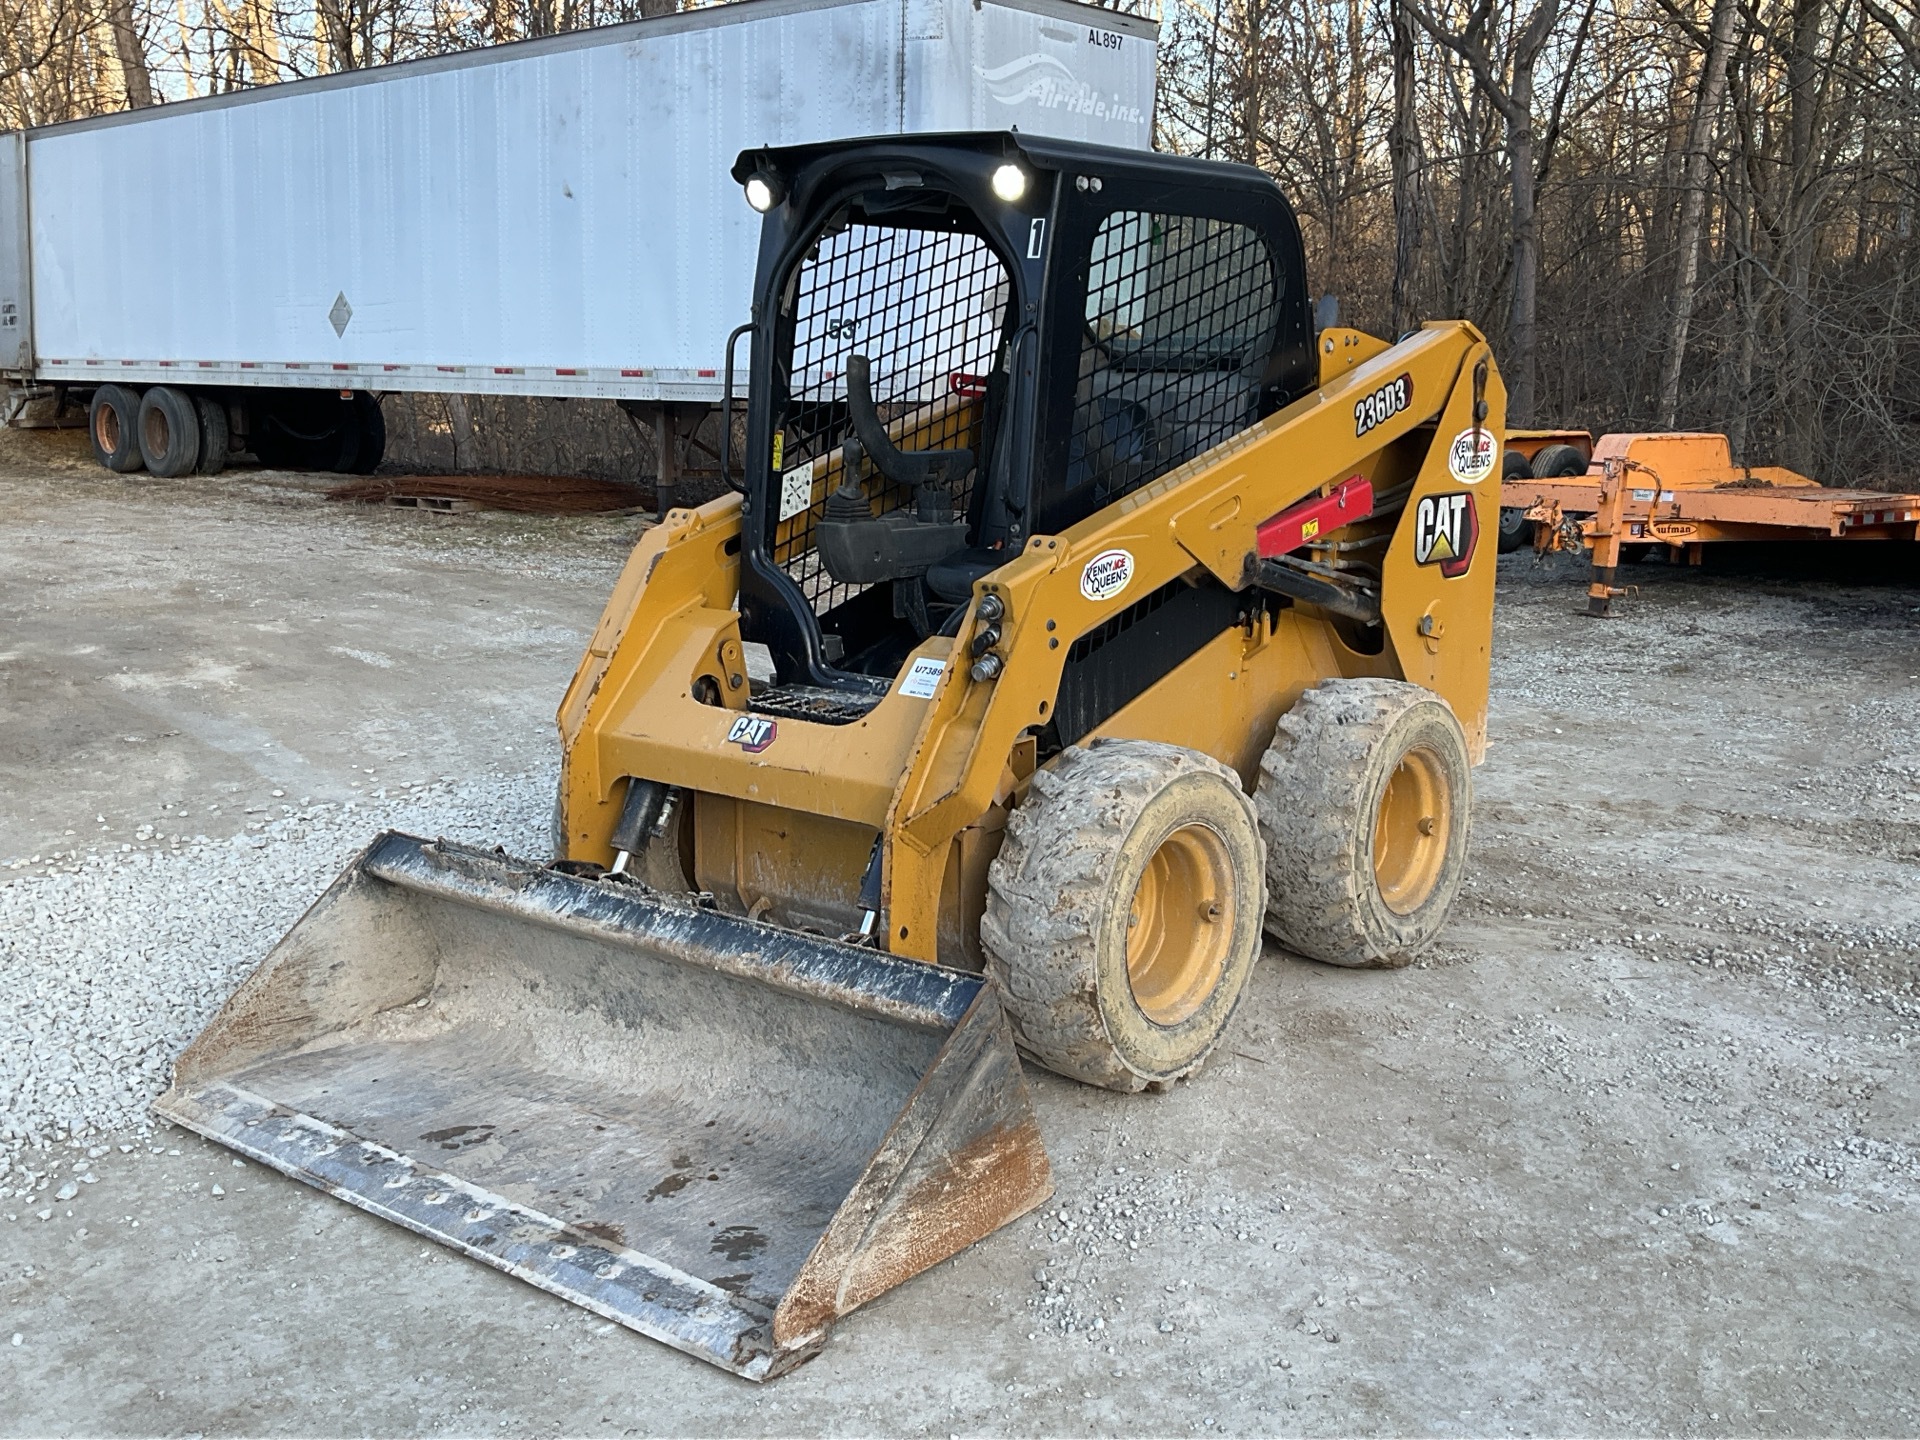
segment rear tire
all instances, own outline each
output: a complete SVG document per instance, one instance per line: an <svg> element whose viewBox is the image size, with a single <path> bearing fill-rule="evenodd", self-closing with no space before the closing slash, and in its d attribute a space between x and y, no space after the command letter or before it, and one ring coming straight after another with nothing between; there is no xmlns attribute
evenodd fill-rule
<svg viewBox="0 0 1920 1440"><path fill-rule="evenodd" d="M170 386L152 386L142 395L138 415L138 432L141 453L148 472L163 478L174 478L191 472L198 462L200 450L199 418L193 400L185 392Z"/></svg>
<svg viewBox="0 0 1920 1440"><path fill-rule="evenodd" d="M1444 699L1415 684L1381 679L1330 680L1307 692L1280 720L1263 762L1255 802L1267 848L1267 931L1283 945L1308 958L1350 967L1397 967L1409 963L1440 931L1464 877L1471 821L1471 769L1464 733Z"/></svg>
<svg viewBox="0 0 1920 1440"><path fill-rule="evenodd" d="M981 937L988 974L998 982L1018 1046L1056 1073L1122 1092L1162 1087L1197 1070L1223 1034L1261 950L1263 852L1254 810L1233 770L1200 753L1147 741L1103 740L1069 750L1033 777L1030 792L1009 819L1003 847L991 866Z"/></svg>
<svg viewBox="0 0 1920 1440"><path fill-rule="evenodd" d="M1536 479L1570 478L1585 475L1589 467L1588 457L1576 447L1568 444L1554 444L1542 447L1535 455L1531 467L1531 476Z"/></svg>
<svg viewBox="0 0 1920 1440"><path fill-rule="evenodd" d="M116 473L130 473L142 469L143 460L138 437L140 399L138 393L117 385L104 385L95 390L89 405L89 436L96 459L105 468Z"/></svg>
<svg viewBox="0 0 1920 1440"><path fill-rule="evenodd" d="M227 408L220 399L198 394L194 399L194 407L199 424L200 444L197 472L209 475L219 473L226 468L231 452L231 435Z"/></svg>

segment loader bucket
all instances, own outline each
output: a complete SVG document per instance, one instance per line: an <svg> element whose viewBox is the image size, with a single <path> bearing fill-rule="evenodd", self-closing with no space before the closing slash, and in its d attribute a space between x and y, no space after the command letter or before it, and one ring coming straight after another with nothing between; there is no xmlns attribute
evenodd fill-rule
<svg viewBox="0 0 1920 1440"><path fill-rule="evenodd" d="M159 1114L297 1178L653 1337L754 1380L772 1377L817 1352L836 1317L990 1233L1050 1194L1049 1169L996 990L983 978L698 908L616 881L582 879L487 852L387 832L354 861L179 1058Z"/></svg>

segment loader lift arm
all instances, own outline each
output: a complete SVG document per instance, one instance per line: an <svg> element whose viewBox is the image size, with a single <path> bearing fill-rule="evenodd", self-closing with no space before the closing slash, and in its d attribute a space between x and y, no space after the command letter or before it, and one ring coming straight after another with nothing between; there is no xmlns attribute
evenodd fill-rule
<svg viewBox="0 0 1920 1440"><path fill-rule="evenodd" d="M1044 644L1053 632L1084 636L1146 593L1186 580L1201 568L1222 587L1249 596L1257 587L1260 524L1304 499L1330 492L1351 474L1369 476L1382 501L1374 521L1390 527L1404 507L1452 488L1448 441L1475 428L1475 374L1487 354L1486 342L1469 325L1439 324L1355 367L1235 440L1058 536L1035 536L1020 556L980 584L1004 608L994 652L1007 657L1001 675L987 684L956 673L936 698L913 763L888 818L887 895L892 949L933 958L912 936L930 932L942 852L991 802L1005 756L1022 730L1043 725L1062 692L1065 650ZM1385 633L1378 656L1347 653L1353 673L1381 673L1388 655L1406 677L1452 696L1476 755L1485 748L1486 663L1491 641L1491 566L1444 606L1412 583L1414 537L1411 527L1396 527L1387 550L1379 601ZM1369 454L1354 455L1353 404L1401 374L1439 401L1431 412L1411 409L1368 434ZM1087 601L1078 584L1089 561L1116 548L1135 555L1139 575L1123 594L1104 603ZM1481 529L1493 524L1497 494L1474 494ZM1432 644L1435 624L1446 626L1446 645Z"/></svg>

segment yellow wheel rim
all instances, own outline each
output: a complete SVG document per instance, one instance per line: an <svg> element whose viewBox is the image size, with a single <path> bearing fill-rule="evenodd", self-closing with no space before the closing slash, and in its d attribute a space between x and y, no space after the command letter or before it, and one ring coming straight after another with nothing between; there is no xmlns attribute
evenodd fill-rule
<svg viewBox="0 0 1920 1440"><path fill-rule="evenodd" d="M1419 908L1434 892L1445 861L1451 830L1450 794L1440 755L1424 746L1409 750L1393 773L1380 799L1374 832L1373 860L1376 883L1387 909L1404 916Z"/></svg>
<svg viewBox="0 0 1920 1440"><path fill-rule="evenodd" d="M1150 1021L1163 1026L1177 1025L1197 1012L1221 980L1235 930L1235 898L1230 854L1222 837L1206 826L1194 824L1173 831L1154 852L1136 886L1128 916L1127 976L1136 1002Z"/></svg>

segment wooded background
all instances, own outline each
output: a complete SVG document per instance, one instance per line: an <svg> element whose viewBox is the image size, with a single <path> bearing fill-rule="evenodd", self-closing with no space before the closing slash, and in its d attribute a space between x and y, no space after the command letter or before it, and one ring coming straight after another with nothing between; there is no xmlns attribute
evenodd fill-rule
<svg viewBox="0 0 1920 1440"><path fill-rule="evenodd" d="M1914 212L1920 188L1920 0L1167 0L1162 33L1157 141L1163 150L1251 162L1277 176L1303 218L1314 290L1338 296L1343 320L1392 336L1428 318L1467 316L1492 335L1510 394L1510 422L1615 429L1682 427L1726 430L1741 460L1791 465L1831 484L1920 482L1920 352ZM0 0L0 129L25 126L670 12L667 0ZM499 407L470 409L466 423L485 433L531 417ZM452 426L424 410L412 423L454 455ZM625 423L591 421L603 444L634 443ZM1155 0L1115 0L1114 8L1159 15Z"/></svg>

